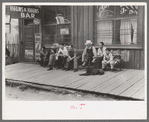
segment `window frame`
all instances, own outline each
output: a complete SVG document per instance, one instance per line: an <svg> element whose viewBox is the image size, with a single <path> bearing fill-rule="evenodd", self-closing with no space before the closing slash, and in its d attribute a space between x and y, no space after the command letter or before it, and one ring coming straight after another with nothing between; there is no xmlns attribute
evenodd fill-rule
<svg viewBox="0 0 149 122"><path fill-rule="evenodd" d="M42 29L43 36L47 36L51 35L49 34L44 33L44 27L56 26L56 30L55 39L54 43L59 43L64 42L65 44L65 38L61 38L61 34L60 33L59 34L60 30L57 30L61 28L61 26L64 26L62 25L67 26L67 25L70 26L69 33L70 34L65 34L69 36L71 35L71 27L72 29L71 25L72 21L71 23L72 20L69 21L71 22L69 23L64 23L56 24L58 23L49 24L45 24L45 20L44 14L42 18L44 18L43 20ZM56 16L58 13L58 7L61 7L59 6L52 6L55 7L56 12ZM70 42L68 43L71 43L71 39L70 37ZM44 5L42 9L43 9L44 12ZM70 16L70 20L71 19L71 16L70 14ZM71 14L72 13L71 12L69 13ZM71 6L70 9L71 10ZM64 14L66 14L65 12ZM50 41L49 43L51 43ZM63 41L60 41L61 40Z"/></svg>
<svg viewBox="0 0 149 122"><path fill-rule="evenodd" d="M114 17L112 18L102 18L97 20L96 16L97 10L95 5L94 8L94 14L95 12L94 17L94 23L95 21L93 33L94 42L95 46L98 46L97 37L97 22L102 21L113 21L113 25L114 23L113 28L112 43L111 45L107 44L104 45L108 47L113 47L113 48L117 47L121 48L122 47L126 47L131 48L129 47L136 49L134 48L138 47L138 25L137 28L137 37L136 44L128 44L130 45L124 44L115 44L116 40L115 36L116 34L116 22L117 20L132 19L136 18L137 20L137 24L139 20L138 18L139 16L139 5L138 8L138 15L134 16L122 17L117 17L117 13L116 9L117 11L117 6L114 6Z"/></svg>

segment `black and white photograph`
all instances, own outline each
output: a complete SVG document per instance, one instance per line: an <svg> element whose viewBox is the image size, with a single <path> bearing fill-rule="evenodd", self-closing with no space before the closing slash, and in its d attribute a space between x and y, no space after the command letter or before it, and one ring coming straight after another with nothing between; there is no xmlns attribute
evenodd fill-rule
<svg viewBox="0 0 149 122"><path fill-rule="evenodd" d="M91 110L91 104L96 110L93 112L101 111L98 113L107 113L107 115L99 116L96 114L86 116L92 119L105 119L109 113L109 118L140 119L146 118L147 83L146 78L146 58L147 54L146 50L147 38L146 28L147 5L145 2L135 3L105 3L99 2L95 3L45 3L39 2L41 3L3 3L3 71L3 119L22 119L20 118L32 119L36 117L33 115L21 115L21 108L24 110L24 106L18 106L22 103L27 102L27 106L26 110L29 110L29 101L31 108L39 102L38 108L42 104L46 109L46 103L53 107L51 110L54 110L54 105L57 104L61 107L67 106L65 118L69 118L67 108L71 111L70 113L79 111ZM47 117L48 115L46 114L41 116L36 115L39 119L52 118L57 118L57 115ZM114 109L118 111L121 110L127 116L112 112L115 105L120 107ZM15 102L18 107L12 107ZM134 107L133 113L129 108ZM79 118L81 118L80 114L75 116ZM124 105L123 110L120 104ZM106 110L101 110L105 106ZM132 115L132 118L129 114L129 111ZM66 105L67 101L70 105ZM20 113L20 114L15 114L14 112Z"/></svg>

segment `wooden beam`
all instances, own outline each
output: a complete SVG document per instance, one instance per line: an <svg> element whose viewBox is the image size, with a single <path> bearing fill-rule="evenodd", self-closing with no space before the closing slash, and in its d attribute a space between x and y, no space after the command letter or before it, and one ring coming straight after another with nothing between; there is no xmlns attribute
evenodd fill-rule
<svg viewBox="0 0 149 122"><path fill-rule="evenodd" d="M135 63L134 65L135 61L135 55L134 50L130 50L129 61L129 67L130 69L134 69L135 67Z"/></svg>
<svg viewBox="0 0 149 122"><path fill-rule="evenodd" d="M88 17L89 15L88 10L88 6L84 6L84 44L85 42L85 41L89 39L89 27L88 22L89 24L89 18ZM84 47L85 47L85 46L84 45Z"/></svg>
<svg viewBox="0 0 149 122"><path fill-rule="evenodd" d="M144 19L145 21L144 12L144 8L145 10L144 6L139 6L138 9L138 17L137 26L138 24L137 31L138 31L137 38L137 43L138 45L143 47L144 49Z"/></svg>
<svg viewBox="0 0 149 122"><path fill-rule="evenodd" d="M92 42L93 40L93 22L94 24L93 19L93 6L89 6L89 38Z"/></svg>
<svg viewBox="0 0 149 122"><path fill-rule="evenodd" d="M71 44L74 44L74 8L75 7L71 6Z"/></svg>
<svg viewBox="0 0 149 122"><path fill-rule="evenodd" d="M78 15L77 10L78 7L76 6L74 6L74 26L73 24L74 30L74 46L77 50L78 48L78 43L77 45L78 37L77 39L78 35L78 27L77 29L78 25L77 27L78 23L77 13Z"/></svg>
<svg viewBox="0 0 149 122"><path fill-rule="evenodd" d="M139 50L135 50L134 56L135 54L135 59L134 63L135 65L135 69L140 69L140 51ZM133 62L132 61L132 63L133 63Z"/></svg>
<svg viewBox="0 0 149 122"><path fill-rule="evenodd" d="M83 44L84 40L84 7L82 6L78 6L78 49L83 49L84 47L84 42Z"/></svg>

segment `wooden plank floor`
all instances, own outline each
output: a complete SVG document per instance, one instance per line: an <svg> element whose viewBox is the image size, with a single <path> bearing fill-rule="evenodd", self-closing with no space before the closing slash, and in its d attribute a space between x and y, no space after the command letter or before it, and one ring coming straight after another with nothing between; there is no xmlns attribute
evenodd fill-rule
<svg viewBox="0 0 149 122"><path fill-rule="evenodd" d="M75 89L79 90L83 90L93 92L95 92L107 94L119 96L132 98L137 99L144 99L145 93L145 79L144 72L143 70L123 69L123 71L112 72L110 71L105 71L105 74L100 76L101 75L89 76L80 76L78 75L85 72L85 70L79 70L78 72L68 71L57 70L55 69L47 72L47 68L44 68L36 64L22 63L18 63L11 65L5 66L5 78L7 79L11 79L19 81L24 81L32 83L37 83L43 85L49 85Z"/></svg>

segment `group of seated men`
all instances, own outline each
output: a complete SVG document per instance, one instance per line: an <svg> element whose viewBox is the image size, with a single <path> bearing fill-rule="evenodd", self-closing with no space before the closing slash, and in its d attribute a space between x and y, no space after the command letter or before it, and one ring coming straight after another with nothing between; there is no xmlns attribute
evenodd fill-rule
<svg viewBox="0 0 149 122"><path fill-rule="evenodd" d="M46 53L45 47L42 47L42 49L40 53L40 59L39 59L36 61L40 63L40 65L45 66L46 63L44 62L48 61L48 66L47 64L48 69L46 70L52 70L54 66L55 67L60 68L67 71L67 70L74 69L74 71L76 71L78 70L77 61L77 53L73 46L74 45L67 45L69 44L63 45L65 44L60 44L57 50L51 48L51 50L50 51ZM87 40L85 44L86 47L85 48L82 54L82 67L89 67L92 65L93 65L95 69L101 68L104 70L107 64L109 64L112 71L113 71L115 64L120 63L121 57L118 50L118 55L114 58L109 48L104 47L104 43L102 42L99 43L99 47L97 53L95 48L92 44L91 40Z"/></svg>
<svg viewBox="0 0 149 122"><path fill-rule="evenodd" d="M74 64L73 66L74 59L76 59L76 52L73 46L73 45L66 44L60 43L62 44L59 44L58 48L51 48L50 51L46 51L46 49L43 45L41 52L40 53L40 58L36 60L37 63L38 61L40 65L46 67L47 64L48 69L46 70L51 70L55 67L59 69L62 69L68 71L66 70L74 69L74 71L77 71L78 70L76 65L76 68ZM48 60L48 64L46 63Z"/></svg>

